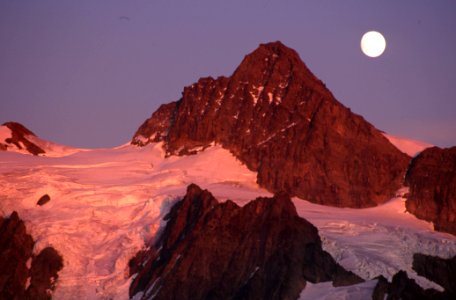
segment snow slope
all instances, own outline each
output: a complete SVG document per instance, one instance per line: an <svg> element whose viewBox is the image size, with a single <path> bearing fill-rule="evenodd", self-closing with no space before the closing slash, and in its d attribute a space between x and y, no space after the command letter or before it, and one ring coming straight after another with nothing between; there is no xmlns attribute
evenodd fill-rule
<svg viewBox="0 0 456 300"><path fill-rule="evenodd" d="M130 280L128 276L128 259L154 237L163 225L162 219L174 202L184 196L188 183L195 183L209 190L220 200L231 199L242 205L259 196L267 196L271 194L257 186L255 173L251 172L227 151L216 145L192 156L165 158L161 144L151 144L143 148L127 145L113 149L81 150L71 155L56 157L40 157L0 151L0 213L7 216L15 209L26 222L27 227L36 241L35 253L50 245L63 254L64 264L54 296L55 299L127 299ZM435 285L411 272L412 254L418 252L446 257L456 255L456 237L446 234L434 232L431 225L405 212L404 199L400 196L379 207L359 210L334 208L317 205L297 198L293 200L300 216L305 217L319 228L325 248L345 267L370 280L380 274L389 278L400 269L406 270L425 287ZM336 288L324 283L312 285L301 294L301 299L342 299L347 295L353 298L371 293L375 283L369 282L356 287ZM40 207L35 204L43 194L50 194L51 201Z"/></svg>
<svg viewBox="0 0 456 300"><path fill-rule="evenodd" d="M433 145L423 142L404 138L388 134L384 134L385 137L397 148L404 153L408 154L409 156L414 157L425 149L429 147L432 147Z"/></svg>

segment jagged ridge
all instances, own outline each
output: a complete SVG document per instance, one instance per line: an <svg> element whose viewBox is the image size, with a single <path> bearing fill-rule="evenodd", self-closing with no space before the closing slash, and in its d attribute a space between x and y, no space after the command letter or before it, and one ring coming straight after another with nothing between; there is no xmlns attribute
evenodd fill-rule
<svg viewBox="0 0 456 300"><path fill-rule="evenodd" d="M131 274L138 273L134 279L130 288L130 297L140 293L136 299L242 299L296 299L308 280L312 282L332 281L336 285L346 285L361 282L362 279L338 265L328 253L323 251L317 228L307 221L299 217L293 204L287 195L279 194L271 198L258 198L241 208L229 200L221 204L206 190L201 190L197 185L190 185L183 200L174 205L166 218L167 224L160 238L149 250L140 253L130 262Z"/></svg>

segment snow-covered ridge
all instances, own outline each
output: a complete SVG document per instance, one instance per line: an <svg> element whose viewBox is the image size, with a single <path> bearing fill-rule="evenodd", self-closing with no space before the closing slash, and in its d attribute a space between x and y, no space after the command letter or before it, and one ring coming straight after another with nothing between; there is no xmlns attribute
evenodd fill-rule
<svg viewBox="0 0 456 300"><path fill-rule="evenodd" d="M409 156L414 157L425 149L429 147L432 147L433 145L423 142L404 138L384 133L384 136L397 148L404 153L408 154Z"/></svg>
<svg viewBox="0 0 456 300"><path fill-rule="evenodd" d="M39 153L40 156L57 157L69 155L84 150L82 149L76 148L62 145L45 140L38 137L32 134L24 134L23 139L37 146L41 149L45 151L45 153ZM0 150L30 155L31 153L27 150L27 146L25 145L23 141L17 141L17 145L11 142L13 136L13 132L8 126L2 125L0 128Z"/></svg>
<svg viewBox="0 0 456 300"><path fill-rule="evenodd" d="M54 295L55 299L128 299L128 260L148 241L153 239L164 224L162 219L172 204L184 195L188 184L194 183L211 191L216 198L222 201L229 198L242 205L259 196L270 196L269 192L262 189L256 184L256 173L250 171L226 150L214 145L195 155L179 157L171 156L166 158L161 143L140 147L125 145L117 148L80 151L67 156L55 157L40 157L0 151L0 213L7 216L15 209L25 221L29 230L36 241L35 253L50 244L64 256L64 266ZM400 269L404 269L424 287L436 286L415 274L411 269L412 255L417 252L445 257L456 255L456 236L433 231L432 225L406 213L401 191L398 196L382 206L366 209L344 209L317 205L297 198L293 200L300 216L307 219L319 228L325 250L329 252L346 268L369 280L381 274L389 278ZM333 290L328 287L326 296L341 293L355 293L356 289ZM50 195L51 200L43 206L37 206L36 202L44 194ZM367 283L361 288L368 292L374 286Z"/></svg>

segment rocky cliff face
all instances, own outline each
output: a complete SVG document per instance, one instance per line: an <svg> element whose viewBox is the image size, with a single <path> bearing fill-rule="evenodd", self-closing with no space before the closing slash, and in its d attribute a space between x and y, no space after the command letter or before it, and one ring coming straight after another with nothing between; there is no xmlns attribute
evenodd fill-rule
<svg viewBox="0 0 456 300"><path fill-rule="evenodd" d="M411 166L407 172L406 181L410 188L410 192L406 204L407 210L417 216L418 218L433 222L436 230L445 231L456 235L456 147L445 149L441 149L437 147L433 147L425 150L412 160Z"/></svg>
<svg viewBox="0 0 456 300"><path fill-rule="evenodd" d="M247 55L231 77L203 78L196 83L184 89L182 97L179 101L162 106L142 125L133 138L132 144L144 145L150 142L164 141L167 153L172 156L191 153L192 148L208 145L214 141L229 150L252 170L258 172L258 183L273 192L285 190L291 194L318 203L337 206L360 207L374 206L387 200L401 185L410 158L398 150L376 129L361 117L355 114L338 102L324 84L314 76L301 60L296 52L278 42L261 45L252 54Z"/></svg>
<svg viewBox="0 0 456 300"><path fill-rule="evenodd" d="M159 299L296 299L308 281L313 282L332 281L336 285L345 285L361 282L360 278L338 265L330 255L322 250L317 228L297 215L295 208L289 197L283 193L270 198L258 198L241 208L232 202L219 203L207 190L203 191L195 185L190 185L183 200L174 205L167 217L168 222L159 240L146 251L139 253L130 263L131 273L137 273L130 288L130 296Z"/></svg>
<svg viewBox="0 0 456 300"><path fill-rule="evenodd" d="M36 256L33 255L34 242L32 238L26 231L25 225L16 212L13 212L10 217L5 219L0 216L0 299L50 299L58 276L57 272L63 268L62 258L53 248L49 247L44 249Z"/></svg>
<svg viewBox="0 0 456 300"><path fill-rule="evenodd" d="M10 148L14 148L18 150L23 150L33 155L37 155L45 153L45 151L37 145L31 141L29 137L31 136L35 137L35 134L21 124L14 122L8 122L3 124L0 128L1 131L9 131L8 136L0 141L0 150L6 151ZM0 134L2 137L4 135Z"/></svg>

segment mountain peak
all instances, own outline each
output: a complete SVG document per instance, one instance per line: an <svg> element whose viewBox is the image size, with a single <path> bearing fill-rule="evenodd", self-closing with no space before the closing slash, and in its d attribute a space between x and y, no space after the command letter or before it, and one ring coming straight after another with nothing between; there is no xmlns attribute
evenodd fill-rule
<svg viewBox="0 0 456 300"><path fill-rule="evenodd" d="M283 56L292 58L296 58L300 61L299 56L297 52L291 48L290 48L285 45L280 41L274 41L276 42L271 42L258 45L260 46L250 54L248 55L267 54L268 54L272 56Z"/></svg>
<svg viewBox="0 0 456 300"><path fill-rule="evenodd" d="M259 45L259 47L245 57L239 66L231 77L233 81L244 82L248 82L257 87L263 87L269 90L279 92L284 89L290 87L291 84L303 84L311 88L318 93L329 97L333 97L330 91L326 88L325 84L314 75L302 60L296 51L288 47L279 41Z"/></svg>
<svg viewBox="0 0 456 300"><path fill-rule="evenodd" d="M164 146L168 155L183 155L193 153L195 148L204 148L215 142L229 150L251 170L258 172L257 183L273 192L286 191L292 195L315 202L340 206L360 207L373 206L388 200L401 185L410 158L392 145L379 130L338 102L326 87L306 66L296 51L278 42L261 45L245 57L231 77L205 78L184 89L182 96L177 102L162 106L142 125L133 138L132 143L141 146L151 142L165 141Z"/></svg>

